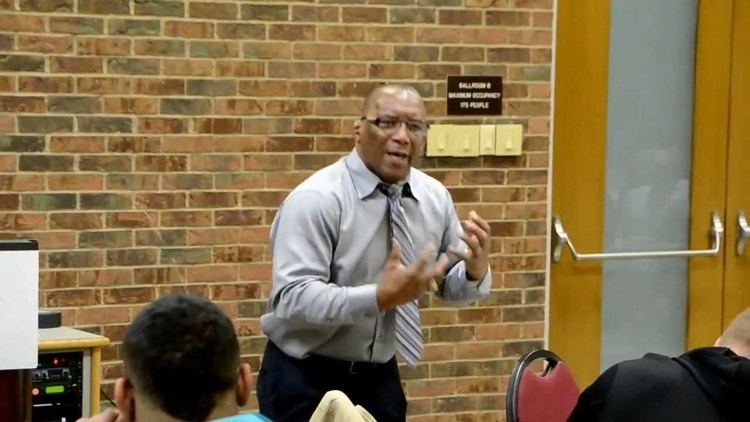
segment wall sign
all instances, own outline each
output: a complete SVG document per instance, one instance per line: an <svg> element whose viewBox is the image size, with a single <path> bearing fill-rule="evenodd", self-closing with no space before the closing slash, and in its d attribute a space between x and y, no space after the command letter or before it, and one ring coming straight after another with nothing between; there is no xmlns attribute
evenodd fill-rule
<svg viewBox="0 0 750 422"><path fill-rule="evenodd" d="M502 91L502 77L498 76L447 76L447 115L501 115Z"/></svg>

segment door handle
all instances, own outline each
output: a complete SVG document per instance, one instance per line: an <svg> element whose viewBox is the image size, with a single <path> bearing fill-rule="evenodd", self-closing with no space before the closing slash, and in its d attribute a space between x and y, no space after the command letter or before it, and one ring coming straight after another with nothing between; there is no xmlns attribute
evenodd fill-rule
<svg viewBox="0 0 750 422"><path fill-rule="evenodd" d="M553 218L552 238L553 244L553 262L560 262L563 247L568 246L575 260L579 261L592 260L600 261L604 260L627 259L650 258L679 257L712 256L718 255L721 245L721 239L724 233L723 225L717 212L711 213L711 227L710 231L711 241L711 248L700 250L679 250L657 251L620 252L598 253L579 253L575 248L569 236L565 231L561 219L557 216ZM738 242L738 251L740 246Z"/></svg>
<svg viewBox="0 0 750 422"><path fill-rule="evenodd" d="M744 255L745 247L745 240L750 238L750 226L747 221L743 210L740 210L738 214L738 226L737 243L736 247L737 255Z"/></svg>

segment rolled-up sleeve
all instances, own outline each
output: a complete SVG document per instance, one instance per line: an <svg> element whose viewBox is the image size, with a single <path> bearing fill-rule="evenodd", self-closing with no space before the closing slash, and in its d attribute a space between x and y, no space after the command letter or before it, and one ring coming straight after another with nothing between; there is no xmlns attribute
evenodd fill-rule
<svg viewBox="0 0 750 422"><path fill-rule="evenodd" d="M376 285L372 284L350 287L341 286L331 283L331 264L337 240L340 205L334 196L311 190L294 191L286 200L278 212L271 231L271 245L273 253L273 288L269 302L271 312L280 319L303 320L309 323L324 325L350 325L365 317L379 313L376 296Z"/></svg>

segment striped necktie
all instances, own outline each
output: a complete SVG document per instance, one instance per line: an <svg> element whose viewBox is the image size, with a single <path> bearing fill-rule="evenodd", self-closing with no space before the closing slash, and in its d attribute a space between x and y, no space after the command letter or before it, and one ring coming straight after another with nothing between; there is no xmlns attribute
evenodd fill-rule
<svg viewBox="0 0 750 422"><path fill-rule="evenodd" d="M396 349L400 355L410 367L414 367L420 359L424 348L417 299L401 305L396 308L396 326L395 331L397 343ZM401 201L401 186L380 183L377 188L385 194L388 199L390 230L391 236L399 243L401 250L401 261L403 265L408 266L416 261L415 247L407 228L407 221Z"/></svg>

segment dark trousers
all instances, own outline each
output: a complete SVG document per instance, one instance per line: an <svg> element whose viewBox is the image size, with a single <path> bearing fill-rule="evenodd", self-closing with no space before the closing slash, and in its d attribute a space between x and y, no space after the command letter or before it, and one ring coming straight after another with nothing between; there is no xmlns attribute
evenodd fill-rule
<svg viewBox="0 0 750 422"><path fill-rule="evenodd" d="M350 362L314 355L304 359L296 359L285 354L275 345L269 341L265 350L257 382L257 393L261 413L276 422L289 422L308 421L324 394L331 390L339 390L345 393L354 404L360 405L373 415L378 422L404 421L406 412L406 399L402 388L395 358L385 363Z"/></svg>

